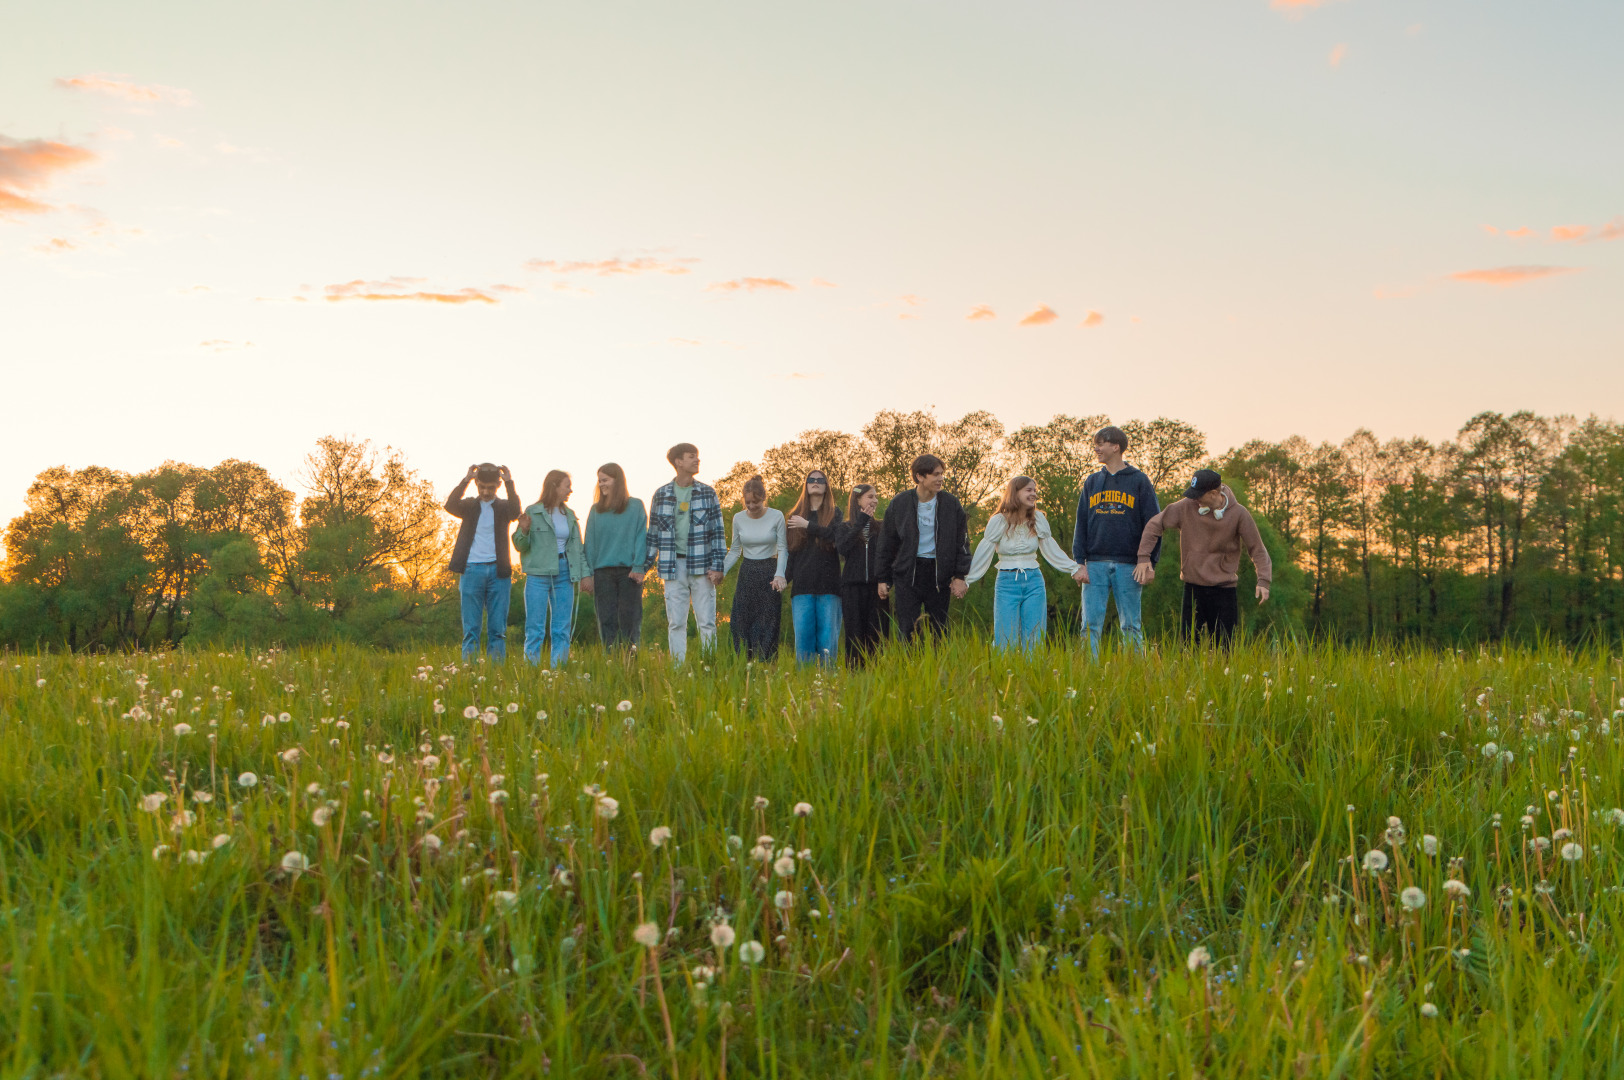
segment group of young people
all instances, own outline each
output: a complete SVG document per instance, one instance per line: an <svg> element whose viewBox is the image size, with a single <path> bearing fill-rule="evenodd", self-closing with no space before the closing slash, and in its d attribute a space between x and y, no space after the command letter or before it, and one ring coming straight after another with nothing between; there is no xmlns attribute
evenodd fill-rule
<svg viewBox="0 0 1624 1080"><path fill-rule="evenodd" d="M507 466L472 465L444 505L460 521L449 569L460 576L464 657L477 654L483 630L491 657L504 659L512 567L508 538L525 575L524 657L539 665L545 644L554 668L568 659L577 589L593 595L604 647L636 647L640 642L643 578L656 568L664 585L669 650L679 664L686 659L690 613L705 651L715 646L717 586L737 567L730 622L733 647L753 659L774 659L782 630L782 595L787 589L797 660L833 663L843 633L847 664L865 663L891 631L905 643L923 631L937 638L945 631L950 605L996 566L993 643L1000 648L1032 648L1047 624L1047 596L1039 556L1083 587L1083 625L1096 655L1110 603L1115 602L1122 637L1131 648L1144 649L1140 591L1154 579L1164 532L1180 531L1183 632L1227 643L1239 621L1238 572L1243 546L1255 563L1258 602L1267 602L1273 569L1255 522L1215 470L1197 470L1181 498L1162 510L1151 479L1123 459L1130 442L1122 429L1108 425L1095 435L1098 469L1083 483L1070 555L1054 539L1031 477L1012 477L972 554L965 508L944 486L945 463L925 453L910 466L914 486L893 497L883 518L876 517L880 495L872 484L856 484L842 513L823 470L811 470L789 514L770 507L760 475L745 481L729 544L716 490L698 480L698 448L681 442L666 454L675 476L654 492L648 508L629 494L621 466L602 465L584 531L566 503L572 492L570 475L557 469L546 474L538 502L522 507Z"/></svg>

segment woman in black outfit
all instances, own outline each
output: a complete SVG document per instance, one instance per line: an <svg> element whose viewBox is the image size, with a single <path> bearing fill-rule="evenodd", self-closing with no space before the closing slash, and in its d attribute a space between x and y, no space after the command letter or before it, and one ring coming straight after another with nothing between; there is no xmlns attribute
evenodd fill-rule
<svg viewBox="0 0 1624 1080"><path fill-rule="evenodd" d="M889 614L888 605L879 597L877 586L882 579L878 554L881 524L874 516L878 502L878 492L871 484L857 484L852 490L848 504L848 520L834 522L830 528L808 527L808 534L814 537L831 540L844 559L840 590L845 634L844 652L848 667L860 667L873 655L882 640Z"/></svg>
<svg viewBox="0 0 1624 1080"><path fill-rule="evenodd" d="M797 661L812 662L833 663L839 642L841 618L841 565L831 529L840 519L825 473L815 469L808 474L799 500L787 517L789 562L787 576L792 588L791 611Z"/></svg>

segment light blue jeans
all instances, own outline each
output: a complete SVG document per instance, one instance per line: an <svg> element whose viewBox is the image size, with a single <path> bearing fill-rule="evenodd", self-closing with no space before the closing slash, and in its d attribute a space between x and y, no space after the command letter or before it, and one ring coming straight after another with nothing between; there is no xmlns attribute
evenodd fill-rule
<svg viewBox="0 0 1624 1080"><path fill-rule="evenodd" d="M556 574L549 576L530 574L526 576L524 594L526 618L525 623L524 656L530 663L540 665L542 642L551 638L550 664L554 669L566 662L573 631L574 593L566 557L560 554Z"/></svg>
<svg viewBox="0 0 1624 1080"><path fill-rule="evenodd" d="M1133 564L1108 561L1089 561L1087 565L1089 580L1083 591L1083 614L1085 630L1094 656L1099 654L1099 639L1104 627L1108 599L1114 595L1121 632L1130 646L1141 652L1145 647L1141 617L1141 586L1133 580Z"/></svg>
<svg viewBox="0 0 1624 1080"><path fill-rule="evenodd" d="M996 578L994 610L994 646L999 649L1021 648L1030 651L1041 639L1046 627L1046 586L1040 569L998 570Z"/></svg>
<svg viewBox="0 0 1624 1080"><path fill-rule="evenodd" d="M510 602L511 579L498 577L496 563L469 563L460 577L459 586L463 627L462 657L466 661L472 659L479 650L483 622L486 631L488 652L493 659L505 660L505 634Z"/></svg>
<svg viewBox="0 0 1624 1080"><path fill-rule="evenodd" d="M791 612L797 660L801 662L816 660L833 664L838 644L842 620L842 608L840 595L794 595L791 601Z"/></svg>

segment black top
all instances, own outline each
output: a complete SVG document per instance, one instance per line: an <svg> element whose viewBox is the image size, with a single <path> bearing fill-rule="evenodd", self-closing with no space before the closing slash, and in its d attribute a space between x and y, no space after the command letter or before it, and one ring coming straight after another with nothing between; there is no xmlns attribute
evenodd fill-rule
<svg viewBox="0 0 1624 1080"><path fill-rule="evenodd" d="M465 477L456 487L443 506L446 511L459 518L460 522L449 567L451 572L460 574L466 570L468 557L480 517L480 500L476 498L465 498L464 493L471 479ZM493 500L496 564L499 578L511 578L510 546L508 541L509 527L521 513L522 507L512 480L506 482L507 498Z"/></svg>
<svg viewBox="0 0 1624 1080"><path fill-rule="evenodd" d="M917 490L908 490L897 495L890 504L883 521L878 562L880 580L888 582L911 581L918 552L919 532ZM936 495L935 536L935 576L938 587L968 574L971 562L966 515L956 497L944 491Z"/></svg>
<svg viewBox="0 0 1624 1080"><path fill-rule="evenodd" d="M798 549L792 548L788 553L786 577L791 585L791 595L839 595L841 579L840 557L829 535L838 524L838 520L825 529L810 520L806 529L807 535Z"/></svg>
<svg viewBox="0 0 1624 1080"><path fill-rule="evenodd" d="M811 537L832 541L836 549L845 559L840 581L844 584L867 584L881 581L879 554L881 523L858 510L855 521L837 520L827 527L809 524L807 531Z"/></svg>
<svg viewBox="0 0 1624 1080"><path fill-rule="evenodd" d="M1072 556L1077 562L1099 561L1137 564L1140 541L1147 522L1159 512L1157 493L1148 476L1129 464L1113 474L1102 468L1087 477L1078 504ZM1153 564L1159 559L1160 540L1150 556Z"/></svg>

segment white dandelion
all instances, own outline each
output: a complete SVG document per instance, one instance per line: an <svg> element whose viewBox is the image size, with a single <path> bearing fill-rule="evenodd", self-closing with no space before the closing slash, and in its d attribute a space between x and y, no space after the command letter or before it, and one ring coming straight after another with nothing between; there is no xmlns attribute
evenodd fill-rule
<svg viewBox="0 0 1624 1080"><path fill-rule="evenodd" d="M649 842L653 847L657 848L661 847L671 839L672 835L672 830L666 826L658 826L651 830L649 836Z"/></svg>
<svg viewBox="0 0 1624 1080"><path fill-rule="evenodd" d="M637 926L633 935L638 944L651 949L659 945L661 938L659 926L650 920Z"/></svg>
<svg viewBox="0 0 1624 1080"><path fill-rule="evenodd" d="M286 853L279 862L282 870L291 874L296 877L309 869L310 864L308 858L301 852L294 850Z"/></svg>
<svg viewBox="0 0 1624 1080"><path fill-rule="evenodd" d="M747 965L753 965L761 962L765 955L765 949L759 941L751 940L740 945L738 949L738 955L741 962Z"/></svg>
<svg viewBox="0 0 1624 1080"><path fill-rule="evenodd" d="M1388 858L1385 853L1377 849L1373 849L1366 852L1363 858L1363 868L1373 874L1380 873L1388 867Z"/></svg>
<svg viewBox="0 0 1624 1080"><path fill-rule="evenodd" d="M1210 966L1212 959L1210 952L1205 946L1197 946L1188 953L1187 960L1187 969L1192 974Z"/></svg>
<svg viewBox="0 0 1624 1080"><path fill-rule="evenodd" d="M1402 890L1400 897L1401 904L1408 910L1415 911L1425 906L1427 898L1424 892L1416 886L1409 886Z"/></svg>
<svg viewBox="0 0 1624 1080"><path fill-rule="evenodd" d="M710 939L714 947L725 950L732 946L736 938L735 930L727 923L719 923L711 928Z"/></svg>
<svg viewBox="0 0 1624 1080"><path fill-rule="evenodd" d="M259 781L257 775L252 772L242 772L236 780L240 787L251 788L257 785Z"/></svg>

